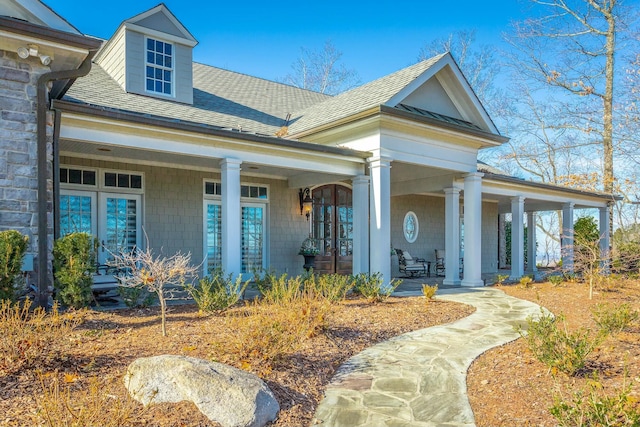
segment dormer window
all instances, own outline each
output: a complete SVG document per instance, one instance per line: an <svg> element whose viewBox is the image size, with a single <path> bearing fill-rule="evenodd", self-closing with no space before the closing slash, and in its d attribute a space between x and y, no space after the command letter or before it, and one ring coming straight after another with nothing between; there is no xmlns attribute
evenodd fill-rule
<svg viewBox="0 0 640 427"><path fill-rule="evenodd" d="M173 94L173 55L174 50L172 44L147 37L146 48L146 91L172 96Z"/></svg>

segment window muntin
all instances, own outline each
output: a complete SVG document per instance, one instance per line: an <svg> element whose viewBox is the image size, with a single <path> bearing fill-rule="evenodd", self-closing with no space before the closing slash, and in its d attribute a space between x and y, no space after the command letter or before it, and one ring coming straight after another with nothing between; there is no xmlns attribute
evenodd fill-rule
<svg viewBox="0 0 640 427"><path fill-rule="evenodd" d="M249 184L241 184L241 197L245 199L258 199L263 201L268 199L268 187L259 185ZM204 194L207 196L222 196L222 184L219 182L209 181L205 181L204 186Z"/></svg>
<svg viewBox="0 0 640 427"><path fill-rule="evenodd" d="M95 223L96 204L95 199L95 193L90 192L70 191L64 191L60 196L60 201L59 205L60 211L60 217L59 221L60 227L60 236L64 236L76 232L82 232L91 234L95 234L96 230Z"/></svg>
<svg viewBox="0 0 640 427"><path fill-rule="evenodd" d="M142 175L133 173L111 172L104 172L104 186L107 187L123 189L142 189Z"/></svg>
<svg viewBox="0 0 640 427"><path fill-rule="evenodd" d="M97 186L96 178L97 174L95 170L67 167L59 167L59 175L60 183L65 184L70 184L86 186Z"/></svg>
<svg viewBox="0 0 640 427"><path fill-rule="evenodd" d="M173 95L173 45L169 43L147 37L146 48L146 90L150 92L158 93L166 95Z"/></svg>

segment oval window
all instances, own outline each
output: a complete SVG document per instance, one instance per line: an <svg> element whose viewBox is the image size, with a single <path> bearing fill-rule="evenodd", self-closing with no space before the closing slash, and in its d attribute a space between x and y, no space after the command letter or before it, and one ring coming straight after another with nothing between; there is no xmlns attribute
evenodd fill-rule
<svg viewBox="0 0 640 427"><path fill-rule="evenodd" d="M418 218L414 212L410 211L406 213L404 218L403 225L404 236L407 242L411 243L415 242L418 236L419 228Z"/></svg>

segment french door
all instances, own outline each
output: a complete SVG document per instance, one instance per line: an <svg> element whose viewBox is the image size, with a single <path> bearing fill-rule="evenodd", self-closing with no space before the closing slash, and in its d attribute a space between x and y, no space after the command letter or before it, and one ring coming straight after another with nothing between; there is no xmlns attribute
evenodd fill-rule
<svg viewBox="0 0 640 427"><path fill-rule="evenodd" d="M344 186L332 184L316 188L312 191L313 205L313 215L312 234L320 253L315 259L314 271L320 274L329 274L333 273L344 274L352 274L353 250L353 221L352 190Z"/></svg>
<svg viewBox="0 0 640 427"><path fill-rule="evenodd" d="M252 273L254 269L261 270L266 266L266 204L242 202L241 207L241 273ZM206 246L205 251L207 257L206 270L207 274L219 267L222 267L222 213L220 201L207 200L205 204L205 228L206 232L205 241Z"/></svg>
<svg viewBox="0 0 640 427"><path fill-rule="evenodd" d="M98 252L98 262L103 265L115 254L126 252L130 252L137 247L141 247L141 217L140 213L141 201L141 195L131 194L99 193L99 200L98 231L98 238L100 245Z"/></svg>

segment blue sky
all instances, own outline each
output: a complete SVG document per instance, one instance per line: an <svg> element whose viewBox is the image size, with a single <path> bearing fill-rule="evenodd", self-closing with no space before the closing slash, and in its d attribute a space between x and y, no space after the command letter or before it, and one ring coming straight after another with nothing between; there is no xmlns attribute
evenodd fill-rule
<svg viewBox="0 0 640 427"><path fill-rule="evenodd" d="M190 31L199 42L194 51L194 60L200 62L276 81L291 72L291 65L300 55L300 48L319 51L327 40L331 40L335 47L343 53L342 62L346 67L357 71L363 83L393 72L415 62L421 48L431 40L443 37L457 30L476 29L478 42L489 44L500 44L502 32L507 31L511 21L520 19L527 2L515 0L486 2L465 0L433 1L380 0L375 2L326 0L322 1L221 1L165 0L165 4ZM90 3L85 0L44 0L45 3L86 34L106 38L110 37L121 22L158 4L160 0L114 0Z"/></svg>

